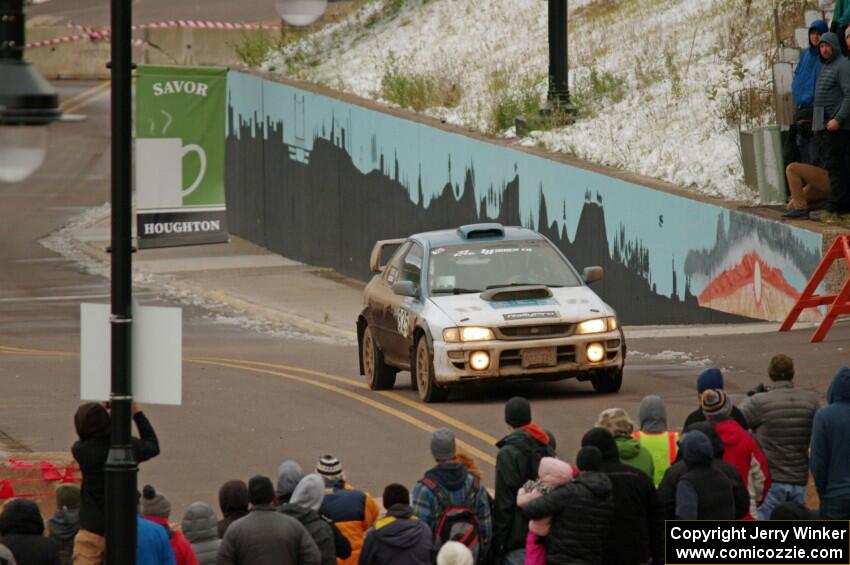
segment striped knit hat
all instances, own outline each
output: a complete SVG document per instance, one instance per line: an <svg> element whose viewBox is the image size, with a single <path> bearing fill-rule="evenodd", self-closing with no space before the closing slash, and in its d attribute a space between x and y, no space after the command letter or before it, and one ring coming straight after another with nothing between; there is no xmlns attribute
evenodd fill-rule
<svg viewBox="0 0 850 565"><path fill-rule="evenodd" d="M325 481L335 481L343 479L341 464L338 458L332 455L322 455L319 460L315 471L322 476Z"/></svg>
<svg viewBox="0 0 850 565"><path fill-rule="evenodd" d="M716 418L724 416L728 416L731 411L732 406L725 392L721 389L707 389L700 395L700 405L703 413L707 419Z"/></svg>

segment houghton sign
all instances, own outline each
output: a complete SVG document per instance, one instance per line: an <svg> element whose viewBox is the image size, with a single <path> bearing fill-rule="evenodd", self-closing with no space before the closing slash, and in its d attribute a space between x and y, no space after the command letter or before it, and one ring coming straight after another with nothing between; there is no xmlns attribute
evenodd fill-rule
<svg viewBox="0 0 850 565"><path fill-rule="evenodd" d="M224 129L227 70L222 68L171 66L140 66L136 86L136 161L137 227L139 247L144 248L224 242L228 240L225 209L224 174Z"/></svg>

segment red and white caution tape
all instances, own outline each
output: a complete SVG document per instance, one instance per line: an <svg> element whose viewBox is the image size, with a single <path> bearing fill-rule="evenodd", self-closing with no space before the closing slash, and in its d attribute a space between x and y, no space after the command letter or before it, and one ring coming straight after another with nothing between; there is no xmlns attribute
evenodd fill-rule
<svg viewBox="0 0 850 565"><path fill-rule="evenodd" d="M201 20L171 20L167 21L132 26L133 31L149 29L171 29L176 28L199 29L237 30L279 30L280 26L276 25L236 23ZM39 48L84 40L97 41L109 41L111 36L110 29L98 30L85 26L69 24L69 27L80 30L84 33L46 40L27 43L25 48ZM147 43L142 39L132 39L133 46L143 46Z"/></svg>

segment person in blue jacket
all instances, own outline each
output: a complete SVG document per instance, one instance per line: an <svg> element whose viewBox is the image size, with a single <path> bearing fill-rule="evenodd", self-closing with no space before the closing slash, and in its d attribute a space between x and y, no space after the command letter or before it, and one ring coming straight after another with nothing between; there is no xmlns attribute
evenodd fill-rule
<svg viewBox="0 0 850 565"><path fill-rule="evenodd" d="M144 519L141 515L137 515L137 532L136 565L176 565L175 556L169 541L165 528L153 522Z"/></svg>
<svg viewBox="0 0 850 565"><path fill-rule="evenodd" d="M823 519L850 520L850 444L847 440L847 436L850 431L850 368L844 367L835 375L827 392L828 406L819 409L814 418L810 454L812 475L820 501L820 514Z"/></svg>
<svg viewBox="0 0 850 565"><path fill-rule="evenodd" d="M821 67L821 62L818 47L821 36L829 30L824 20L816 20L810 25L808 35L809 47L801 51L800 59L795 69L792 84L792 95L795 107L794 121L791 127L785 153L785 165L795 162L799 162L814 165L817 158L812 129L813 106L816 81Z"/></svg>

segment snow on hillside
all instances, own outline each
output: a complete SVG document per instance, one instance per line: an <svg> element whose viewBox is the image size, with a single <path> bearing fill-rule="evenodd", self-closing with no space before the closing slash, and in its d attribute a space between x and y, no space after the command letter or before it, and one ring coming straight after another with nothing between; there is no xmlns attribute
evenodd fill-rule
<svg viewBox="0 0 850 565"><path fill-rule="evenodd" d="M570 85L581 112L573 126L543 127L515 141L520 144L535 145L689 187L707 194L738 200L753 200L755 196L743 183L736 121L745 113L755 124L767 118L767 107L759 104L769 87L770 24L773 1L752 0L748 17L745 0L574 0L570 2ZM266 70L317 82L348 92L386 102L387 92L408 96L411 83L430 93L416 109L465 127L511 138L517 137L511 124L516 111L544 102L548 64L546 0L373 0L350 17L271 54L263 65ZM738 96L742 89L755 96Z"/></svg>

